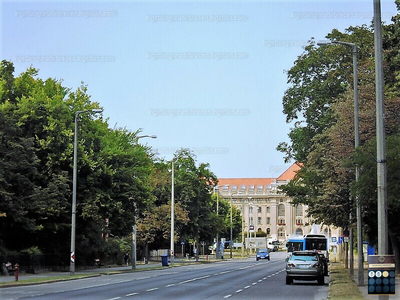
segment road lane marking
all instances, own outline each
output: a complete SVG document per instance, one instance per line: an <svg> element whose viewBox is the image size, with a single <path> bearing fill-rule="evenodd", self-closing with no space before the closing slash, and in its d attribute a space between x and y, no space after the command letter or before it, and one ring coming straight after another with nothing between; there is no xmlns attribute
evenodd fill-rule
<svg viewBox="0 0 400 300"><path fill-rule="evenodd" d="M133 295L137 295L140 293L130 293L132 294L127 294L126 297L135 296Z"/></svg>
<svg viewBox="0 0 400 300"><path fill-rule="evenodd" d="M170 285L166 285L166 287L171 287L176 285L174 284L168 284Z"/></svg>
<svg viewBox="0 0 400 300"><path fill-rule="evenodd" d="M243 289L240 289L235 292L238 293L239 293L243 291Z"/></svg>
<svg viewBox="0 0 400 300"><path fill-rule="evenodd" d="M245 286L247 287L243 287L246 289L250 288L250 286Z"/></svg>
<svg viewBox="0 0 400 300"><path fill-rule="evenodd" d="M110 300L116 300L122 298L120 297L117 297L109 299Z"/></svg>
<svg viewBox="0 0 400 300"><path fill-rule="evenodd" d="M160 288L151 288L153 289L148 289L147 292L154 291L154 290L158 290Z"/></svg>
<svg viewBox="0 0 400 300"><path fill-rule="evenodd" d="M224 299L230 298L232 295L231 294L229 295L224 296Z"/></svg>

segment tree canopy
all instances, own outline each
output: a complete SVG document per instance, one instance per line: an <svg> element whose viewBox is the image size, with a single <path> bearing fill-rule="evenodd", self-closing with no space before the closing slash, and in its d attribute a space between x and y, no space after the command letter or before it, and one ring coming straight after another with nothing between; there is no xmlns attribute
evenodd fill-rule
<svg viewBox="0 0 400 300"><path fill-rule="evenodd" d="M138 243L148 250L168 246L170 233L171 181L171 163L157 158L151 148L140 144L140 130L132 132L124 128L109 128L107 119L89 112L94 109L101 109L100 104L91 100L87 87L83 84L74 91L63 86L62 81L50 78L43 80L39 78L39 71L31 67L15 78L13 63L3 60L0 64L0 215L0 254L35 247L45 254L65 253L65 260L69 257L71 221L71 210L75 115L77 111L87 111L77 118L78 141L77 146L77 217L76 242L77 264L89 264L97 257L119 256L118 251L130 251L132 227L136 223L138 227ZM215 201L209 189L219 181L206 164L202 163L197 166L195 156L190 151L182 149L175 154L175 196L176 239L212 242L212 234L221 222L215 215ZM24 237L15 240L15 236Z"/></svg>
<svg viewBox="0 0 400 300"><path fill-rule="evenodd" d="M373 27L361 26L351 26L343 33L335 29L326 36L328 40L354 43L357 48L358 64L359 119L360 146L354 150L354 107L352 63L352 55L350 47L334 44L318 47L312 39L287 73L289 86L283 98L283 111L287 117L288 122L296 121L289 135L290 143L282 143L276 148L286 155L286 160L295 160L302 163L303 167L294 180L284 187L283 191L293 198L293 203L302 203L309 206L309 213L317 222L347 228L355 223L356 198L362 207L365 239L376 245L377 230L376 157L374 42ZM389 224L389 232L392 249L398 257L400 243L399 226L395 216L399 213L399 202L396 198L398 183L394 167L397 162L398 137L400 122L400 73L399 64L400 58L399 49L400 15L396 14L389 25L383 25L384 66L385 78L385 119L387 139ZM355 183L355 168L357 164L361 171L359 182ZM400 2L396 1L399 11Z"/></svg>

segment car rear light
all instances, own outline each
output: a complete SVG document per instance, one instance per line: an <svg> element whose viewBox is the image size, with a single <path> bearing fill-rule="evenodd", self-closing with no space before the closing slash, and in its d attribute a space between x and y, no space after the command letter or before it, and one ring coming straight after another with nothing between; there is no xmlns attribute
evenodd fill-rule
<svg viewBox="0 0 400 300"><path fill-rule="evenodd" d="M311 266L313 267L319 267L321 265L318 263L316 263Z"/></svg>
<svg viewBox="0 0 400 300"><path fill-rule="evenodd" d="M291 268L296 267L296 265L292 263L288 263L287 266L289 267L293 267Z"/></svg>

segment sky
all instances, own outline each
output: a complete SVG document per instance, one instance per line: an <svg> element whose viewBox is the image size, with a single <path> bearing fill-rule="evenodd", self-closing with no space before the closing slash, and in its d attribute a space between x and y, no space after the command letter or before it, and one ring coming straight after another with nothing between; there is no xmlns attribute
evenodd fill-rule
<svg viewBox="0 0 400 300"><path fill-rule="evenodd" d="M182 148L190 148L196 156L198 163L210 163L210 170L220 178L276 178L294 162L284 163L284 155L275 149L280 142L289 142L288 133L294 124L287 124L282 105L283 94L288 88L286 70L290 69L310 39L321 40L335 28L342 31L351 26L370 24L373 16L373 0L354 1L342 0L210 1L36 1L1 1L1 35L0 58L14 62L16 76L31 66L39 70L39 79L53 78L63 81L63 85L75 90L84 82L93 102L98 102L103 109L103 118L108 118L109 128L124 128L135 131L141 128L144 135L156 135L157 139L142 138L140 142L153 148L159 158L170 160L175 152ZM397 13L394 0L381 0L382 21L389 23L392 16Z"/></svg>

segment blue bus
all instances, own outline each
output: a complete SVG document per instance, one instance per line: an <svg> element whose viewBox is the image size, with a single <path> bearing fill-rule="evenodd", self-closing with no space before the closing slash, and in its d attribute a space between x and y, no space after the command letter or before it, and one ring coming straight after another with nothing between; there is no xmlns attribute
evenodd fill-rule
<svg viewBox="0 0 400 300"><path fill-rule="evenodd" d="M311 250L315 250L318 252L322 252L326 257L326 253L328 250L328 241L324 234L308 234L304 236L293 236L289 238L287 244L286 244L288 253L289 252L298 251Z"/></svg>
<svg viewBox="0 0 400 300"><path fill-rule="evenodd" d="M304 251L305 249L305 237L301 236L293 236L289 238L287 244L286 243L287 251L287 252L300 251Z"/></svg>

